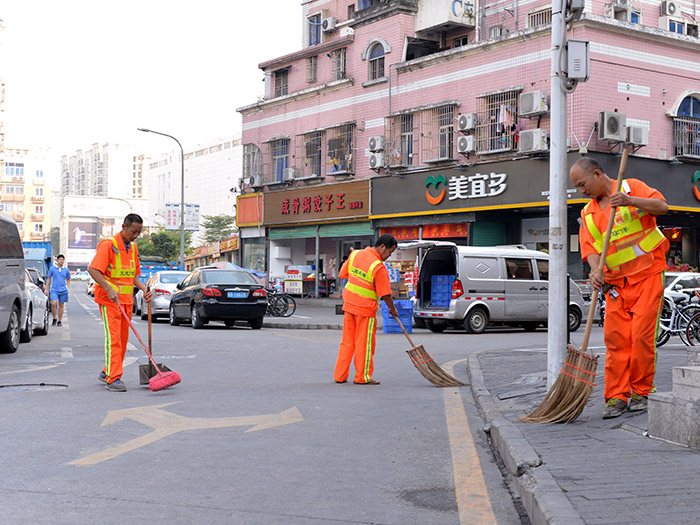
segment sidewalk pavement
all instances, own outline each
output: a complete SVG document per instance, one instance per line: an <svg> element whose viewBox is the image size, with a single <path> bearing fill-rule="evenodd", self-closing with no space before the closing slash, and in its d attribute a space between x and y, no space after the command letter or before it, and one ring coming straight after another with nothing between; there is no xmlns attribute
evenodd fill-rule
<svg viewBox="0 0 700 525"><path fill-rule="evenodd" d="M602 388L604 354L599 359L596 386L584 411L575 422L569 424L541 425L522 423L518 417L530 413L540 403L546 392L547 354L542 350L503 349L472 354L468 361L471 390L485 422L484 429L502 457L527 512L533 524L662 524L667 525L700 524L700 451L647 437L647 412L627 413L618 418L603 420L601 416L604 408ZM299 302L296 315L290 318L265 317L264 327L307 329L342 329L342 315L336 315L334 305L341 302L336 300ZM677 341L672 340L659 350L655 382L658 392L672 391L672 367L687 365L684 348L669 346Z"/></svg>

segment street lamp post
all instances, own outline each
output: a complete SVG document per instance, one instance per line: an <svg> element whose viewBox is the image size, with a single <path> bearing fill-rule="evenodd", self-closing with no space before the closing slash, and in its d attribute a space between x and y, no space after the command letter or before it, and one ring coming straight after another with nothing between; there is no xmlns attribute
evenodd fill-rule
<svg viewBox="0 0 700 525"><path fill-rule="evenodd" d="M184 256L185 236L184 230L185 214L184 181L184 151L181 144L178 139L170 135L160 132L144 128L138 128L139 131L156 134L168 137L174 140L180 148L181 154L180 158L181 170L181 191L180 214L180 263L183 269L185 269L185 260Z"/></svg>

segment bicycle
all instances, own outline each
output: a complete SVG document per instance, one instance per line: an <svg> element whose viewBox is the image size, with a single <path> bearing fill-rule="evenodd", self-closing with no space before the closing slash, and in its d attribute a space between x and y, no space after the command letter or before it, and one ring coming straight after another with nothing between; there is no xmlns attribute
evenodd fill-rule
<svg viewBox="0 0 700 525"><path fill-rule="evenodd" d="M293 297L283 292L272 289L267 289L267 298L268 302L267 307L267 314L276 317L290 317L296 312L296 303Z"/></svg>
<svg viewBox="0 0 700 525"><path fill-rule="evenodd" d="M693 293L682 291L688 298L678 297L664 297L662 310L658 325L657 331L656 344L657 348L662 346L669 340L672 335L679 335L681 339L686 346L692 346L691 340L688 334L688 329L692 320L700 315L700 305L696 303L682 305L691 299ZM700 332L696 335L700 336Z"/></svg>

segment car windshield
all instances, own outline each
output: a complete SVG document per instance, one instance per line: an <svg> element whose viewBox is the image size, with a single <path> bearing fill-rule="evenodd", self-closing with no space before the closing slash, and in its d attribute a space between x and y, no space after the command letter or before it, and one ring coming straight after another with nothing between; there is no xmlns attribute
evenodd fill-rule
<svg viewBox="0 0 700 525"><path fill-rule="evenodd" d="M208 284L258 284L251 275L246 272L233 270L211 270L202 272L202 282Z"/></svg>
<svg viewBox="0 0 700 525"><path fill-rule="evenodd" d="M176 284L182 281L188 274L187 272L180 272L178 273L165 273L160 275L160 282L166 284Z"/></svg>

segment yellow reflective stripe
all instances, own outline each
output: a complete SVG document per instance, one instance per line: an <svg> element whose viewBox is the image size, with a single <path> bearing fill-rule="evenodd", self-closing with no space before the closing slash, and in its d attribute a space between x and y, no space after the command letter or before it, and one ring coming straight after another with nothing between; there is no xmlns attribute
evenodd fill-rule
<svg viewBox="0 0 700 525"><path fill-rule="evenodd" d="M370 290L354 284L350 282L345 284L345 288L352 292L362 296L367 297L374 300L378 300L377 294L374 290Z"/></svg>
<svg viewBox="0 0 700 525"><path fill-rule="evenodd" d="M367 283L372 283L372 280L370 276L369 276L363 271L355 267L351 267L349 270L349 274L353 275L364 281L369 282Z"/></svg>
<svg viewBox="0 0 700 525"><path fill-rule="evenodd" d="M656 227L648 233L638 244L624 248L606 257L606 264L611 268L615 268L640 256L649 253L659 245L663 241L664 237L663 233Z"/></svg>
<svg viewBox="0 0 700 525"><path fill-rule="evenodd" d="M372 280L373 280L373 278L374 272L377 266L383 262L379 260L376 261L374 261L370 266L369 271L369 275Z"/></svg>
<svg viewBox="0 0 700 525"><path fill-rule="evenodd" d="M594 240L593 245L594 249L599 253L603 253L602 252L604 241L603 236L593 221L592 214L586 214L585 219L586 227L591 234Z"/></svg>
<svg viewBox="0 0 700 525"><path fill-rule="evenodd" d="M363 372L363 378L367 384L371 379L369 372L370 365L372 358L372 340L374 328L375 318L373 317L369 319L366 337L365 364Z"/></svg>
<svg viewBox="0 0 700 525"><path fill-rule="evenodd" d="M111 277L114 278L131 278L135 277L135 269L113 269L111 272Z"/></svg>
<svg viewBox="0 0 700 525"><path fill-rule="evenodd" d="M120 294L130 295L133 294L134 286L132 285L120 285L111 281L109 277L105 276L105 279L110 286L116 291Z"/></svg>
<svg viewBox="0 0 700 525"><path fill-rule="evenodd" d="M658 227L653 230L645 237L640 241L639 245L641 249L648 253L657 247L663 241L665 237Z"/></svg>
<svg viewBox="0 0 700 525"><path fill-rule="evenodd" d="M634 249L634 246L630 246L614 253L606 257L606 264L611 268L615 268L636 258L637 254Z"/></svg>
<svg viewBox="0 0 700 525"><path fill-rule="evenodd" d="M611 233L611 240L614 241L618 240L626 236L634 234L643 231L643 226L640 219L635 220L627 221L614 227Z"/></svg>
<svg viewBox="0 0 700 525"><path fill-rule="evenodd" d="M105 365L106 374L108 378L110 377L111 367L111 331L109 327L109 322L107 313L107 309L105 305L99 305L100 311L103 321L103 326L105 338L105 345L104 349L105 359Z"/></svg>

